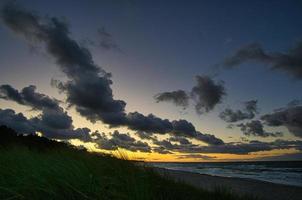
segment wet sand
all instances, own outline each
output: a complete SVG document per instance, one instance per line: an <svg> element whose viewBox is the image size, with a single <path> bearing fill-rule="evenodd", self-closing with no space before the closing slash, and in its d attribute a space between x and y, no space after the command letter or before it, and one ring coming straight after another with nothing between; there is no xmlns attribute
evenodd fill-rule
<svg viewBox="0 0 302 200"><path fill-rule="evenodd" d="M218 188L225 188L238 195L247 195L256 197L262 200L302 200L302 187L290 186L261 181L251 179L235 178L230 178L214 176L194 173L181 171L162 169L164 168L156 168L155 170L162 175L167 176L175 180L184 182L193 186L204 189L209 190L214 190Z"/></svg>

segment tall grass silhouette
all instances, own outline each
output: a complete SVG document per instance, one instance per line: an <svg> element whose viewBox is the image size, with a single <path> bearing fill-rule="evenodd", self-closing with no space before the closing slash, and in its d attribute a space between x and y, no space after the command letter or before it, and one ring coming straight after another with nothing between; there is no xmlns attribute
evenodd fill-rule
<svg viewBox="0 0 302 200"><path fill-rule="evenodd" d="M127 154L121 150L116 152L116 155L112 156L87 152L83 150L79 150L69 145L36 136L19 136L10 129L0 127L0 199L11 200L21 199L38 200L42 199L55 200L119 200L192 200L198 199L207 200L231 200L248 199L237 197L225 191L210 192L198 189L185 184L159 175L151 169L142 165L138 165L128 160Z"/></svg>

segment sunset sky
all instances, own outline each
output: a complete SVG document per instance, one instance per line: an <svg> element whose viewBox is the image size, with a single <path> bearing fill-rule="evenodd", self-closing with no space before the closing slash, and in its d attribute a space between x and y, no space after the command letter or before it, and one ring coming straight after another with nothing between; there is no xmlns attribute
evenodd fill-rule
<svg viewBox="0 0 302 200"><path fill-rule="evenodd" d="M118 149L124 149L131 159L154 161L224 161L247 160L283 160L302 159L302 1L297 0L287 1L280 0L252 1L161 1L115 0L111 1L93 0L89 1L57 0L18 0L14 1L1 1L0 26L0 125L7 125L24 134L37 133L50 138L68 141L76 145L82 145L93 151L112 152Z"/></svg>

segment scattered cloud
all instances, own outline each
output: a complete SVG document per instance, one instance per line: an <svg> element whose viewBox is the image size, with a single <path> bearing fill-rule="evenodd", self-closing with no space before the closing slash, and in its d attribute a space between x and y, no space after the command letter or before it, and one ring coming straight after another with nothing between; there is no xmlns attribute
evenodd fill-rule
<svg viewBox="0 0 302 200"><path fill-rule="evenodd" d="M16 89L11 86L6 84L7 85L1 85L0 88L0 98L2 99L14 101L19 104L29 106L33 109L35 110L50 109L58 110L59 108L59 101L46 95L36 92L36 86L32 85L23 88L20 92Z"/></svg>
<svg viewBox="0 0 302 200"><path fill-rule="evenodd" d="M283 126L287 128L290 133L297 137L302 137L302 105L298 104L292 105L290 104L289 106L277 110L272 113L263 115L261 118L265 123L265 124L269 126L276 127Z"/></svg>
<svg viewBox="0 0 302 200"><path fill-rule="evenodd" d="M50 115L49 113L41 115L40 116L28 119L21 113L17 113L11 109L0 109L0 125L5 125L14 129L22 134L35 134L38 132L42 133L43 136L54 139L60 139L64 140L73 139L79 139L83 141L90 141L90 134L89 136L90 130L87 128L80 128L74 129L73 127L65 128L59 128L57 124L56 125L57 127L54 127L53 124L48 121L44 122L46 120L42 118L46 115ZM60 121L60 119L56 119L59 120L55 123L61 123L59 126L63 124ZM57 117L56 113L54 116L47 116L50 118Z"/></svg>
<svg viewBox="0 0 302 200"><path fill-rule="evenodd" d="M157 103L165 101L174 103L176 106L180 106L184 108L188 107L190 98L194 102L195 110L199 114L207 113L214 109L217 104L221 103L223 96L226 95L225 89L222 81L216 83L213 79L208 76L199 76L199 75L195 77L197 83L190 92L186 92L182 90L178 90L170 92L165 92L155 95L155 99Z"/></svg>
<svg viewBox="0 0 302 200"><path fill-rule="evenodd" d="M92 140L97 146L99 148L107 150L117 150L118 148L122 148L130 151L151 152L151 148L148 144L148 143L140 141L137 141L127 133L121 133L117 131L112 132L114 133L109 134L110 138L103 133L100 133L96 132L92 134L93 139Z"/></svg>
<svg viewBox="0 0 302 200"><path fill-rule="evenodd" d="M169 140L165 139L165 140L155 142L156 145L171 152L188 153L213 153L232 154L236 154L240 155L249 154L255 152L268 151L278 149L291 149L302 150L302 141L296 140L297 141L280 140L276 140L272 142L263 142L255 140L247 142L234 142L226 143L219 145L214 145L204 146L196 144L188 143L190 144L174 144Z"/></svg>
<svg viewBox="0 0 302 200"><path fill-rule="evenodd" d="M152 114L146 116L137 112L125 113L126 102L122 100L118 100L114 99L111 87L112 82L111 75L95 64L90 51L71 38L69 28L66 23L54 17L42 17L35 13L29 11L18 6L14 3L5 5L1 12L1 18L5 25L18 34L24 37L31 43L36 43L45 45L48 54L53 57L63 73L67 76L68 80L64 82L55 80L51 83L67 96L66 100L69 106L73 106L78 113L92 122L101 121L113 127L122 126L126 126L130 129L137 131L142 131L156 133L179 133L178 124L181 122L175 121L172 122L166 119L162 119ZM221 93L224 88L204 77L197 77L199 85L194 88L192 92L196 98L198 103L198 110L203 107L207 110L213 107L220 97L213 93L217 92ZM201 134L187 132L180 133L190 137L194 137ZM210 97L205 96L200 87L207 88L210 93ZM210 103L211 99L216 102ZM107 35L103 32L103 36Z"/></svg>
<svg viewBox="0 0 302 200"><path fill-rule="evenodd" d="M261 45L257 43L253 43L242 47L236 51L233 55L225 59L222 65L228 68L233 68L238 66L244 63L251 61L267 64L271 70L278 70L286 73L299 80L302 80L302 42L298 42L294 47L290 49L286 52L266 52Z"/></svg>
<svg viewBox="0 0 302 200"><path fill-rule="evenodd" d="M175 142L177 142L182 145L190 144L191 142L187 139L183 137L178 137L172 136L174 137L170 137L169 140Z"/></svg>
<svg viewBox="0 0 302 200"><path fill-rule="evenodd" d="M249 122L248 122L244 124L244 123L239 124L236 126L240 127L240 128L244 135L249 136L270 137L279 137L284 135L280 132L278 132L272 133L274 132L269 132L265 131L263 125L261 121L257 120L253 120Z"/></svg>
<svg viewBox="0 0 302 200"><path fill-rule="evenodd" d="M214 80L207 76L196 76L197 85L192 88L191 95L193 99L194 99L196 104L195 107L197 113L201 114L207 112L208 112L214 108L217 104L221 102L223 96L226 94L225 89L222 82L215 83Z"/></svg>
<svg viewBox="0 0 302 200"><path fill-rule="evenodd" d="M113 37L105 28L106 27L102 27L97 30L97 31L100 41L99 40L98 45L102 48L106 50L114 50L121 51L120 47L119 46L115 41Z"/></svg>
<svg viewBox="0 0 302 200"><path fill-rule="evenodd" d="M20 92L16 89L9 85L0 85L0 98L7 100L13 101L21 105L27 106L35 110L42 111L39 115L30 119L25 118L22 113L17 114L12 110L3 110L3 118L6 113L7 118L1 122L3 124L13 128L20 132L29 134L33 134L36 132L40 132L46 137L58 139L65 139L80 138L83 140L89 140L89 135L90 131L88 128L78 129L74 129L72 124L73 120L64 110L59 104L59 101L44 94L36 92L36 86L31 85L23 88ZM18 117L19 121L14 122L13 119Z"/></svg>
<svg viewBox="0 0 302 200"><path fill-rule="evenodd" d="M154 147L152 150L153 152L161 154L172 154L172 152L168 150L164 147L160 146L156 146L158 147Z"/></svg>
<svg viewBox="0 0 302 200"><path fill-rule="evenodd" d="M216 146L214 145L220 145L224 144L224 141L222 139L218 138L211 134L205 134L198 132L198 134L197 134L195 139L205 142L207 144Z"/></svg>
<svg viewBox="0 0 302 200"><path fill-rule="evenodd" d="M36 129L35 128L29 120L21 113L15 113L15 111L11 109L1 109L0 107L0 125L5 125L15 130L20 133L31 134L35 134Z"/></svg>
<svg viewBox="0 0 302 200"><path fill-rule="evenodd" d="M153 141L157 140L157 137L155 135L142 131L138 131L134 133L141 139L149 140Z"/></svg>
<svg viewBox="0 0 302 200"><path fill-rule="evenodd" d="M244 102L244 109L242 110L233 110L229 108L226 109L219 114L219 117L223 120L229 123L232 123L248 119L252 119L254 118L256 113L257 113L257 100L252 100Z"/></svg>
<svg viewBox="0 0 302 200"><path fill-rule="evenodd" d="M70 107L74 107L77 112L88 120L94 123L100 121L112 127L124 126L134 131L139 138L152 141L153 146L146 142L136 140L128 133L122 133L118 131L108 134L92 132L87 128L74 128L72 119L60 105L60 101L36 91L36 86L31 85L19 91L10 85L0 85L0 98L18 103L41 112L38 116L30 118L25 117L22 113L17 113L11 109L0 109L0 125L6 125L24 134L34 134L39 131L46 137L58 139L78 139L95 143L98 148L109 150L115 150L121 148L136 152L156 152L164 154L169 154L175 152L184 153L178 158L186 158L215 159L215 157L205 155L201 153L219 153L242 154L279 149L291 149L302 150L302 141L276 140L272 142L251 141L233 142L227 143L213 135L199 132L189 121L183 119L175 120L163 119L152 114L146 115L136 112L125 112L126 102L113 97L111 74L104 70L95 63L89 50L72 38L67 24L55 17L43 17L33 12L28 11L18 6L13 2L3 7L0 17L4 24L14 32L24 37L32 44L38 44L46 48L47 53L53 57L62 73L67 77L67 81L53 80L51 84L66 95L66 102ZM215 82L210 76L196 76L196 85L188 92L181 90L159 93L154 97L157 102L167 101L184 108L188 107L190 100L194 103L195 109L198 114L208 113L216 107L222 100L226 93L223 82ZM271 69L277 69L288 73L298 79L302 78L301 58L302 46L300 42L296 47L285 53L266 53L259 44L252 44L240 49L232 56L226 59L223 64L226 67L232 68L248 61L255 61L268 64ZM274 127L284 126L297 137L302 137L302 107L298 101L293 101L285 108L277 110L270 114L262 115L261 120L254 120L246 123L237 124L246 136L274 137L282 134L264 131L263 124ZM220 114L220 118L231 123L254 118L257 111L257 100L244 102L244 110L226 109ZM97 31L101 39L100 46L106 50L119 49L112 36L104 27ZM160 141L156 134L169 134L170 138ZM194 144L194 140L203 141L206 145Z"/></svg>
<svg viewBox="0 0 302 200"><path fill-rule="evenodd" d="M176 90L178 91L166 92L160 93L154 96L155 99L157 103L162 102L171 102L177 106L183 107L183 109L186 109L188 107L189 103L189 97L187 93L185 91L181 90Z"/></svg>

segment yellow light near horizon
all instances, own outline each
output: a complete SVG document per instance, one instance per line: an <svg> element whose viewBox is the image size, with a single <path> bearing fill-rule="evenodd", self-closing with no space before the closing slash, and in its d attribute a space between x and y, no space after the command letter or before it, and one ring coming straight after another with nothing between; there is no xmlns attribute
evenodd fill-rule
<svg viewBox="0 0 302 200"><path fill-rule="evenodd" d="M105 150L96 148L94 143L85 143L81 141L77 140L71 140L70 143L76 146L82 145L86 147L88 151L95 152L110 154L116 157L129 159L130 160L150 162L217 162L240 161L251 161L259 159L290 154L299 152L298 150L294 149L279 150L263 151L247 154L226 154L220 153L218 154L214 153L206 154L202 153L198 154L198 153L193 155L199 155L212 157L213 159L186 158L180 158L181 155L191 155L189 154L180 153L166 154L161 154L153 152L152 153L140 152L134 152L120 148L120 149L112 151Z"/></svg>

